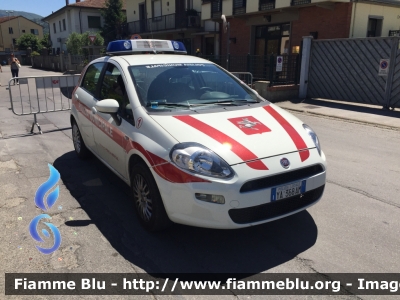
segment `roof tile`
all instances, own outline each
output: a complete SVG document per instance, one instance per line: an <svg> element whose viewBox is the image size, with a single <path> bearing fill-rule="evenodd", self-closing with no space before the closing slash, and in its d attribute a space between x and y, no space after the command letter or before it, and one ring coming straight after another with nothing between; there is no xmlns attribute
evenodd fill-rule
<svg viewBox="0 0 400 300"><path fill-rule="evenodd" d="M0 23L7 22L5 21L11 20L19 17L17 16L9 16L11 17L6 16L4 17L0 17Z"/></svg>
<svg viewBox="0 0 400 300"><path fill-rule="evenodd" d="M105 5L106 0L87 0L83 1L81 0L80 2L69 4L69 6L87 7L96 8L103 8ZM123 9L127 9L125 7L125 0L122 1L123 5Z"/></svg>

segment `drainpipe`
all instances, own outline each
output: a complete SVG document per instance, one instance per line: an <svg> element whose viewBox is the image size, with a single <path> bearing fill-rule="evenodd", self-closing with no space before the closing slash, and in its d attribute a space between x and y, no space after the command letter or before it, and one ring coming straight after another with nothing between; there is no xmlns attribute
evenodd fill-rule
<svg viewBox="0 0 400 300"><path fill-rule="evenodd" d="M80 30L81 35L82 33L81 18L81 9L80 7L79 14L79 16Z"/></svg>
<svg viewBox="0 0 400 300"><path fill-rule="evenodd" d="M3 34L1 32L2 41L3 51L5 51L4 38Z"/></svg>
<svg viewBox="0 0 400 300"><path fill-rule="evenodd" d="M357 0L354 0L353 3L353 11L352 9L353 19L351 31L351 35L350 38L353 38L354 36L354 28L355 24L356 12Z"/></svg>

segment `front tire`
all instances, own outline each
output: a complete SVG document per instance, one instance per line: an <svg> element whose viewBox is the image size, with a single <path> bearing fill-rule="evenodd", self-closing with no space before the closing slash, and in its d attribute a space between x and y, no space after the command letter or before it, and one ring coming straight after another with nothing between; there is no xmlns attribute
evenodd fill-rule
<svg viewBox="0 0 400 300"><path fill-rule="evenodd" d="M155 181L149 169L144 163L140 162L135 165L132 169L131 176L131 186L133 193L133 198L136 212L142 226L149 231L159 231L168 228L172 223L169 219L164 207L162 199Z"/></svg>
<svg viewBox="0 0 400 300"><path fill-rule="evenodd" d="M80 159L85 159L89 157L90 156L90 152L86 146L83 140L81 133L77 124L75 120L73 121L72 122L72 135L75 152Z"/></svg>

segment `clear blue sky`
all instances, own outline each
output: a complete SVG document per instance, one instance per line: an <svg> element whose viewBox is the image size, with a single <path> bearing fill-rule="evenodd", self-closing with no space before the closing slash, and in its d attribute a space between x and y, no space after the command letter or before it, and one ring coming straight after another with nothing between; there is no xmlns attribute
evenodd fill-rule
<svg viewBox="0 0 400 300"><path fill-rule="evenodd" d="M6 0L0 0L1 4L1 9L6 10L23 11L33 13L40 15L44 17L52 13L52 11L56 11L66 5L66 0ZM75 3L75 0L69 0L69 4Z"/></svg>

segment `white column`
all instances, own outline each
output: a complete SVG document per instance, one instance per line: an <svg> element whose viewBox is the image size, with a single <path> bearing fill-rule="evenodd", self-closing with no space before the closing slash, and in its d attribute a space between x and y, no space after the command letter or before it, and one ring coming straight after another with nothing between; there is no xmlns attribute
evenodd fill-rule
<svg viewBox="0 0 400 300"><path fill-rule="evenodd" d="M311 36L304 36L303 39L302 55L301 60L300 80L299 95L299 99L303 99L307 97L308 82L309 70L310 62L311 50L311 46L313 37Z"/></svg>

